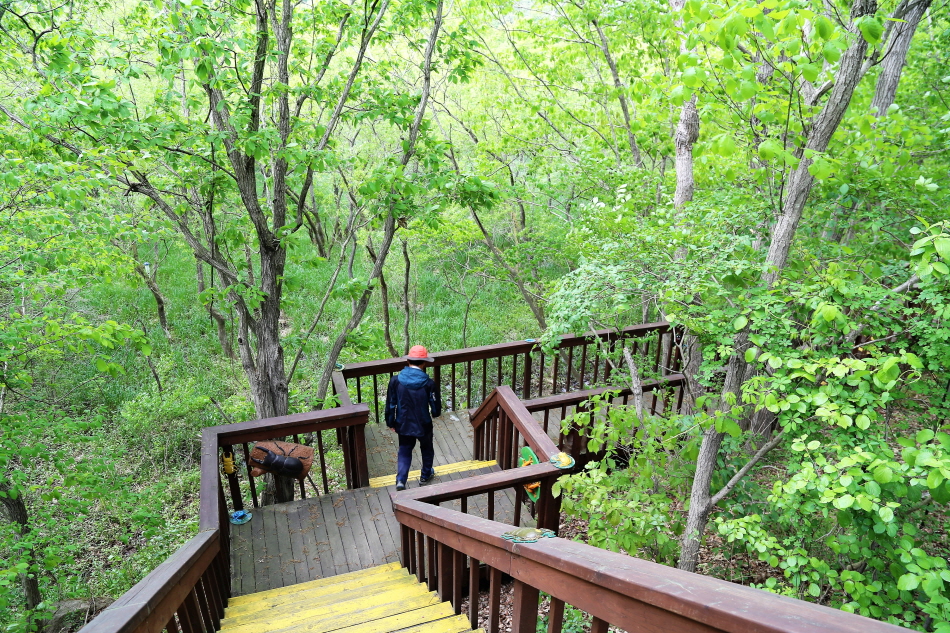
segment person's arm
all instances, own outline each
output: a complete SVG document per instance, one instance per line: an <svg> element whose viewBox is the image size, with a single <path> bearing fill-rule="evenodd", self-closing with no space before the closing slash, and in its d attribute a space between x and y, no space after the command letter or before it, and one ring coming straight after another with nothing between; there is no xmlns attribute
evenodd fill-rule
<svg viewBox="0 0 950 633"><path fill-rule="evenodd" d="M396 416L398 405L396 390L396 376L393 376L390 381L387 391L386 402L384 410L384 415L386 424L388 428L396 429Z"/></svg>
<svg viewBox="0 0 950 633"><path fill-rule="evenodd" d="M431 413L433 418L438 418L441 414L441 400L437 385L431 377L429 380L430 387L429 392L429 402Z"/></svg>

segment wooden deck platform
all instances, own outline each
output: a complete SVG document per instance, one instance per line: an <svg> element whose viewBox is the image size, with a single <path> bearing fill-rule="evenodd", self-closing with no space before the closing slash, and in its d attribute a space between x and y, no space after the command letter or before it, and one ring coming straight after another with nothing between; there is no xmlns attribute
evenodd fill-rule
<svg viewBox="0 0 950 633"><path fill-rule="evenodd" d="M364 569L400 560L400 530L392 511L390 495L395 493L395 486L352 490L254 509L254 517L248 524L231 527L232 595L243 595ZM439 475L437 466L472 459L472 432L466 416L451 413L435 421L436 478L433 483L456 480L499 470L498 466ZM373 425L366 428L370 475L378 476L395 473L397 437L385 428ZM495 492L495 520L511 524L514 520L514 491ZM468 513L487 518L487 494L469 498ZM521 510L522 525L534 525L526 508ZM417 469L422 462L416 447L413 466ZM460 511L459 501L444 504ZM417 487L418 481L409 481L409 487Z"/></svg>

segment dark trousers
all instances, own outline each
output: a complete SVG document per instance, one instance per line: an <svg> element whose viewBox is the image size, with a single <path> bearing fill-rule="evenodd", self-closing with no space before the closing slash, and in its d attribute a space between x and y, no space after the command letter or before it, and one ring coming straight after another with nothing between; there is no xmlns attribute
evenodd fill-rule
<svg viewBox="0 0 950 633"><path fill-rule="evenodd" d="M432 430L430 428L426 435L420 438L409 436L399 435L399 444L396 481L407 482L412 459L412 452L418 439L422 460L421 478L431 477L433 472L432 464L434 459L433 436Z"/></svg>

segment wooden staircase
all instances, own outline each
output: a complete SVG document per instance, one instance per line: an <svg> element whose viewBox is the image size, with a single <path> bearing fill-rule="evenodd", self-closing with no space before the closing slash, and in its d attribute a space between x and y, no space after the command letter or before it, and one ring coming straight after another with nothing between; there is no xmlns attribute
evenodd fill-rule
<svg viewBox="0 0 950 633"><path fill-rule="evenodd" d="M473 633L466 618L455 613L451 604L440 599L397 562L359 571L232 598L228 602L220 627L221 633L354 633Z"/></svg>

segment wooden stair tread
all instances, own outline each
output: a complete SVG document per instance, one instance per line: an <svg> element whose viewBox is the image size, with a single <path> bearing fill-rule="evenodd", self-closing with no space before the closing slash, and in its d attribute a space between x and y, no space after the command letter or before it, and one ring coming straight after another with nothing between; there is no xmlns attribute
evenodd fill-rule
<svg viewBox="0 0 950 633"><path fill-rule="evenodd" d="M234 598L230 600L220 627L222 633L473 633L466 618L455 614L450 603L443 601L397 563L393 563L355 572Z"/></svg>

